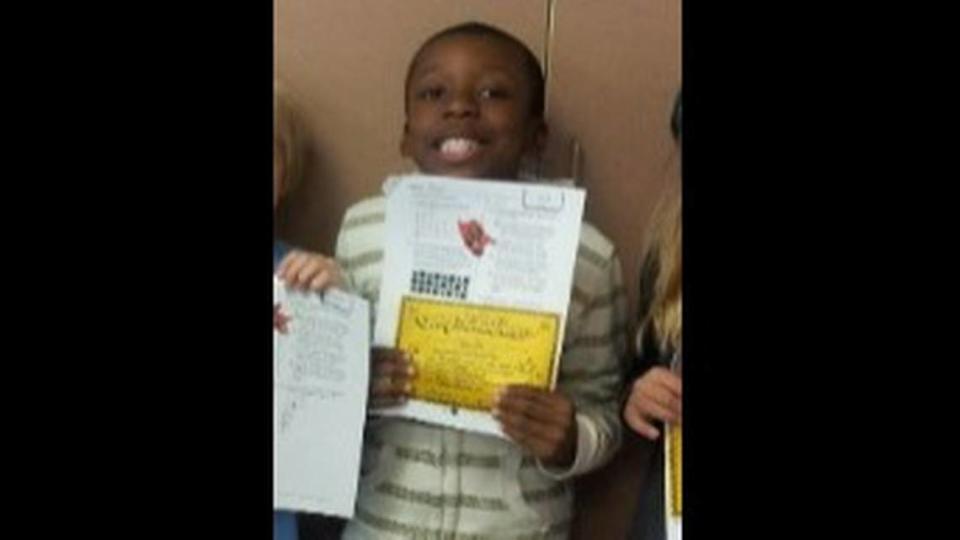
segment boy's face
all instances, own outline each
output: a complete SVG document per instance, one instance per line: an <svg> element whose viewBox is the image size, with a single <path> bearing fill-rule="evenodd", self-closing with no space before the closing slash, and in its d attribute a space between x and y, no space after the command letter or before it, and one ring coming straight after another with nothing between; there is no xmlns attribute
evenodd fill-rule
<svg viewBox="0 0 960 540"><path fill-rule="evenodd" d="M524 154L541 150L546 134L545 124L539 116L532 116L530 109L532 86L524 69L523 56L514 46L488 36L449 36L435 42L422 52L411 74L407 90L407 117L401 147L402 154L414 160L423 173L473 178L512 179L517 177Z"/></svg>

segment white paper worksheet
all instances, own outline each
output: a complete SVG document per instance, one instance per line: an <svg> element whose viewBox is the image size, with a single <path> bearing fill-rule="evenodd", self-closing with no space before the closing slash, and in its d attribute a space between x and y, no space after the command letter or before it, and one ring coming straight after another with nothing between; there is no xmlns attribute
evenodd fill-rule
<svg viewBox="0 0 960 540"><path fill-rule="evenodd" d="M366 411L369 364L369 305L363 298L336 290L329 290L322 295L289 290L275 277L274 284L274 442L275 508L327 514L351 518L354 509Z"/></svg>
<svg viewBox="0 0 960 540"><path fill-rule="evenodd" d="M384 265L374 338L375 344L409 351L417 371L411 398L406 404L384 410L381 414L398 415L457 428L502 435L500 427L488 411L496 388L510 384L524 384L552 390L556 378L579 241L585 194L582 189L526 182L477 180L421 175L405 175L388 180L385 226Z"/></svg>

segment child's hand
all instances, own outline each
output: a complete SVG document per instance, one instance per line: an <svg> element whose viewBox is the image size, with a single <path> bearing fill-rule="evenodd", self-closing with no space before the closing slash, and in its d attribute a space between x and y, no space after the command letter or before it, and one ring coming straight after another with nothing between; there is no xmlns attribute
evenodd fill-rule
<svg viewBox="0 0 960 540"><path fill-rule="evenodd" d="M624 409L624 418L629 426L641 435L651 440L657 439L660 435L659 430L652 424L654 420L679 424L681 417L682 382L678 376L663 367L653 367L634 382L630 395Z"/></svg>
<svg viewBox="0 0 960 540"><path fill-rule="evenodd" d="M564 394L555 391L551 392L526 386L512 385L500 389L494 399L493 415L500 423L504 431L510 438L545 464L556 467L569 467L573 462L576 454L577 430L574 405Z"/></svg>
<svg viewBox="0 0 960 540"><path fill-rule="evenodd" d="M332 287L341 287L344 283L343 275L335 260L316 253L299 250L293 250L286 255L277 268L276 275L290 287L314 291L322 291Z"/></svg>
<svg viewBox="0 0 960 540"><path fill-rule="evenodd" d="M412 388L412 380L415 375L415 371L411 360L408 354L398 349L379 347L374 347L371 352L370 403L370 407L377 408L401 404L408 399Z"/></svg>

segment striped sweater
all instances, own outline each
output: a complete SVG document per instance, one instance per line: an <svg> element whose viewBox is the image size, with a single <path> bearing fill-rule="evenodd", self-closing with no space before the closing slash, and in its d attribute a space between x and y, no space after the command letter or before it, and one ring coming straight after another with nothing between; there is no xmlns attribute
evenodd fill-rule
<svg viewBox="0 0 960 540"><path fill-rule="evenodd" d="M368 423L355 518L345 528L344 538L426 538L435 539L566 538L569 530L573 507L572 478L606 463L619 446L621 435L618 400L622 382L626 349L626 305L619 260L610 241L591 225L584 223L582 227L557 387L574 401L579 435L576 459L568 470L551 470L506 439L395 418L376 418ZM383 256L385 198L377 197L360 202L347 210L337 241L336 256L354 290L370 301L374 315L379 295Z"/></svg>

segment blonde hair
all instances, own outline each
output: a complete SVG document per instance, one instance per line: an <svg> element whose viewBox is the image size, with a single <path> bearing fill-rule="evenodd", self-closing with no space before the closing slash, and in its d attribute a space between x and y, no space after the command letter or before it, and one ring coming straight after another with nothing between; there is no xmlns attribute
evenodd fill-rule
<svg viewBox="0 0 960 540"><path fill-rule="evenodd" d="M281 193L286 194L294 190L303 180L307 150L307 133L297 105L290 95L285 84L278 80L274 80L274 151L280 153L280 159L283 166L283 175L281 183Z"/></svg>
<svg viewBox="0 0 960 540"><path fill-rule="evenodd" d="M661 351L677 351L680 347L682 331L682 206L679 188L671 188L660 200L653 213L644 259L655 263L653 275L652 296L645 317L641 322L641 327L650 324Z"/></svg>

